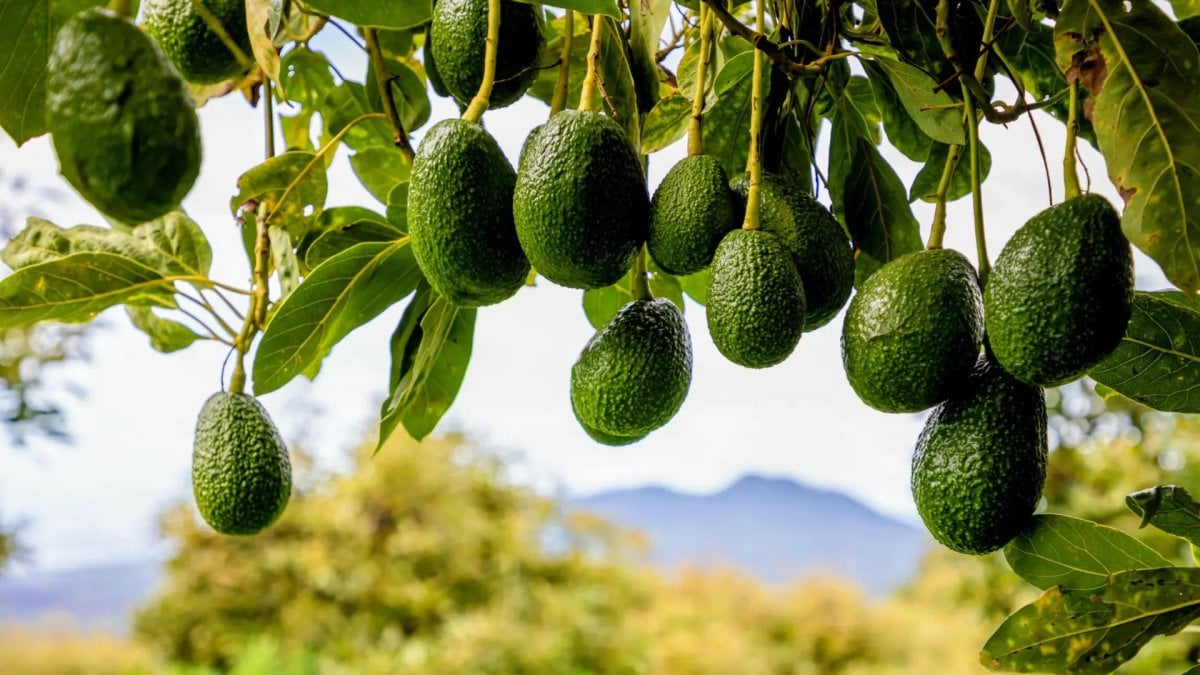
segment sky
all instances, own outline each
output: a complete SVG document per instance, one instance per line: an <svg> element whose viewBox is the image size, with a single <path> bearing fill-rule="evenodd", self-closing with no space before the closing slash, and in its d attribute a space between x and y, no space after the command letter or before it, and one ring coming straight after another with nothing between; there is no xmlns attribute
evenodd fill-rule
<svg viewBox="0 0 1200 675"><path fill-rule="evenodd" d="M703 308L689 301L685 312L695 351L693 382L682 411L666 426L635 445L613 448L596 444L577 426L569 402L569 369L593 331L581 309L581 293L542 281L506 302L479 310L472 359L458 398L434 434L456 429L511 459L514 478L548 492L579 494L655 483L690 492L712 492L748 473L766 473L845 492L889 516L919 524L909 490L910 457L925 414L893 415L874 411L858 400L845 379L840 354L841 316L802 339L791 359L769 370L747 370L724 360L708 337ZM72 440L68 445L37 438L17 449L0 433L0 518L26 523L21 535L35 555L24 571L123 562L163 553L155 525L164 508L191 498L190 463L195 416L205 399L218 388L225 347L201 343L181 353L162 355L116 309L105 313L88 340L89 361L55 370L49 384L59 392L75 386L86 392L81 400L64 395ZM388 339L404 307L401 303L350 335L333 350L314 383L300 378L262 399L286 439L314 456L321 467L344 469L348 452L374 427L389 375ZM214 248L213 278L245 286L249 276L238 232L227 209L238 175L262 161L261 115L236 94L210 102L200 110L205 154L200 177L182 206L204 229ZM984 123L981 137L993 155L992 173L984 188L988 246L993 260L1016 228L1048 205L1045 175L1029 121L1024 118L1003 128ZM0 134L0 166L64 193L64 200L36 204L42 215L63 226L104 221L72 191L60 176L48 137L37 138L18 148ZM527 132L546 118L548 107L532 99L486 114L485 123L514 163ZM351 173L344 149L331 167L328 205L361 205L382 210ZM975 259L970 198L950 204L945 244ZM1036 120L1046 147L1056 199L1061 197L1062 125L1039 113ZM313 46L331 52L345 73L362 72L343 37L327 29ZM1120 204L1098 153L1081 143L1093 190ZM681 142L651 157L650 189L687 150ZM1136 254L1139 288L1160 288L1166 284L1153 261ZM887 147L883 150L907 185L920 167ZM433 120L457 115L454 105L435 97ZM926 237L933 207L918 202L913 208ZM826 145L817 154L824 167Z"/></svg>

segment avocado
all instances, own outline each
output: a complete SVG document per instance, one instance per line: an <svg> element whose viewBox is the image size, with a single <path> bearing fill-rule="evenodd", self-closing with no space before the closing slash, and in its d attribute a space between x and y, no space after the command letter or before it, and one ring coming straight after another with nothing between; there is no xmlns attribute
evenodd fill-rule
<svg viewBox="0 0 1200 675"><path fill-rule="evenodd" d="M778 175L764 174L761 185L761 228L778 236L792 253L803 282L806 296L805 331L812 331L830 322L844 306L853 288L855 265L853 251L848 236L831 212L803 190L787 182ZM740 221L744 213L750 178L744 173L734 177L730 184L735 197L735 221Z"/></svg>
<svg viewBox="0 0 1200 675"><path fill-rule="evenodd" d="M450 93L437 67L432 48L432 34L427 30L425 36L422 54L424 67L428 81L431 87L436 94L443 97L449 97Z"/></svg>
<svg viewBox="0 0 1200 675"><path fill-rule="evenodd" d="M928 419L916 445L912 465L911 486L918 512L934 539L959 553L984 554L1001 548L1028 525L1040 500L1046 475L1047 449L1046 409L1041 389L1014 379L986 354L980 355L962 390L935 408Z"/></svg>
<svg viewBox="0 0 1200 675"><path fill-rule="evenodd" d="M513 210L518 237L533 267L552 283L575 288L600 288L612 285L626 275L646 237L649 203L641 163L620 126L608 116L595 112L563 110L533 132L522 153L513 198Z"/></svg>
<svg viewBox="0 0 1200 675"><path fill-rule="evenodd" d="M431 52L442 82L453 97L466 106L477 93L483 78L488 18L488 0L437 0L428 34L432 40ZM545 37L541 6L510 0L501 0L501 18L496 69L489 105L492 109L506 106L521 98L536 79Z"/></svg>
<svg viewBox="0 0 1200 675"><path fill-rule="evenodd" d="M909 253L889 262L863 282L849 306L843 323L842 348L844 368L855 392L867 405L885 412L918 412L946 400L964 384L980 352L983 328L982 308L977 276L971 264L958 252L944 248Z"/></svg>
<svg viewBox="0 0 1200 675"><path fill-rule="evenodd" d="M514 295L524 284L530 270L530 264L520 246L513 221L512 198L516 174L494 139L480 124L458 119L449 119L437 123L424 136L413 161L407 200L408 230L414 257L432 288L458 307L475 307L498 303Z"/></svg>
<svg viewBox="0 0 1200 675"><path fill-rule="evenodd" d="M732 362L749 368L765 368L782 362L793 352L804 330L806 299L805 289L790 252L779 237L764 230L747 230L738 228L727 233L717 248L711 267L707 303L707 318L710 335L721 353Z"/></svg>
<svg viewBox="0 0 1200 675"><path fill-rule="evenodd" d="M673 166L656 189L651 202L648 241L648 252L661 269L673 275L683 276L699 272L710 265L717 246L726 233L738 225L734 218L733 198L724 169L716 159L707 155L685 157Z"/></svg>
<svg viewBox="0 0 1200 675"><path fill-rule="evenodd" d="M154 38L186 81L201 84L209 84L224 81L247 70L225 43L196 10L194 3L200 3L217 19L231 40L245 56L250 57L252 50L246 23L246 8L244 0L145 0L143 23L145 30Z"/></svg>
<svg viewBox="0 0 1200 675"><path fill-rule="evenodd" d="M1131 248L1121 229L1119 216L1110 203L1098 194L1073 197L1034 216L1015 233L997 258L984 293L986 325L990 343L999 363L1018 379L1045 387L1059 386L1080 377L1118 347L1132 314L1133 280Z"/></svg>
<svg viewBox="0 0 1200 675"><path fill-rule="evenodd" d="M263 406L249 395L218 392L207 400L200 411L195 431L192 473L194 495L198 509L206 522L218 532L233 535L255 534L273 523L283 511L289 501L292 479L292 469L284 442Z"/></svg>
<svg viewBox="0 0 1200 675"><path fill-rule="evenodd" d="M127 20L106 9L94 8L72 16L59 31L47 65L47 121L63 176L83 197L106 215L132 225L158 218L175 208L190 189L198 173L202 154L198 120L186 86L153 40Z"/></svg>
<svg viewBox="0 0 1200 675"><path fill-rule="evenodd" d="M693 360L690 336L680 310L666 298L635 300L623 306L609 322L594 334L571 369L571 400L574 413L583 427L595 440L610 445L624 445L635 441L666 424L679 410L690 388Z"/></svg>

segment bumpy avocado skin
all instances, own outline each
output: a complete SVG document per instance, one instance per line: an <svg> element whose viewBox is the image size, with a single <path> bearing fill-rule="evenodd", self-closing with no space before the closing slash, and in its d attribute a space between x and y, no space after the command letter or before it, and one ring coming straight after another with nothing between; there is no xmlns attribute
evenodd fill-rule
<svg viewBox="0 0 1200 675"><path fill-rule="evenodd" d="M615 284L628 272L647 233L649 201L641 165L622 129L610 118L600 113L564 110L535 130L523 148L513 199L514 217L519 240L535 270L553 283L574 288L599 288Z"/></svg>
<svg viewBox="0 0 1200 675"><path fill-rule="evenodd" d="M146 0L143 20L145 29L158 43L186 81L203 84L220 82L242 73L245 69L234 54L195 9L192 0ZM210 11L243 54L252 59L252 50L246 24L246 8L244 0L202 0L204 7Z"/></svg>
<svg viewBox="0 0 1200 675"><path fill-rule="evenodd" d="M462 104L467 105L478 91L483 76L488 17L488 0L437 0L428 34L432 37L431 50L441 79L449 93ZM541 6L508 0L501 0L501 20L495 80L489 102L491 108L505 107L522 97L537 77L540 57L545 38Z"/></svg>
<svg viewBox="0 0 1200 675"><path fill-rule="evenodd" d="M724 169L716 159L707 155L697 155L684 158L674 165L659 184L651 200L648 245L648 252L661 269L673 275L687 275L699 272L710 265L717 246L726 233L737 226L734 216L734 204Z"/></svg>
<svg viewBox="0 0 1200 675"><path fill-rule="evenodd" d="M912 463L911 486L918 512L934 539L953 550L968 554L985 554L1003 547L1028 525L1040 499L1046 475L1047 450L1046 411L1041 388L1016 380L986 355L981 355L963 390L937 407L931 414L918 441Z"/></svg>
<svg viewBox="0 0 1200 675"><path fill-rule="evenodd" d="M849 382L860 398L872 407L885 412L918 412L946 400L962 386L980 351L983 328L982 306L976 272L963 255L947 248L910 253L889 262L864 282L850 303L843 325L842 345L843 361Z"/></svg>
<svg viewBox="0 0 1200 675"><path fill-rule="evenodd" d="M806 299L805 331L809 332L828 324L845 305L853 288L855 266L853 252L848 236L831 212L807 193L776 175L764 174L761 192L761 228L778 236L791 251L804 284ZM745 209L750 177L744 173L733 178L730 185L735 197L735 221L740 222Z"/></svg>
<svg viewBox="0 0 1200 675"><path fill-rule="evenodd" d="M732 362L749 368L765 368L782 362L793 352L804 330L806 301L805 288L788 249L776 235L762 230L736 229L725 235L717 249L711 268L707 307L707 318L710 335L721 353Z"/></svg>
<svg viewBox="0 0 1200 675"><path fill-rule="evenodd" d="M498 303L514 295L524 284L531 267L518 241L512 215L512 197L516 174L494 139L479 124L451 118L438 123L426 133L414 158L407 202L409 236L415 259L433 289L459 307L475 307Z"/></svg>
<svg viewBox="0 0 1200 675"><path fill-rule="evenodd" d="M1132 314L1133 290L1132 255L1130 245L1121 230L1119 216L1108 201L1096 194L1071 198L1038 214L1017 231L998 256L987 283L984 296L986 323L990 343L1000 364L1019 379L1048 388L1075 380L1118 347Z"/></svg>
<svg viewBox="0 0 1200 675"><path fill-rule="evenodd" d="M283 439L265 410L257 400L247 395L218 392L209 398L200 411L195 431L192 473L194 495L198 509L207 523L220 533L233 535L255 534L274 522L287 506L291 490L291 465Z"/></svg>
<svg viewBox="0 0 1200 675"><path fill-rule="evenodd" d="M435 57L433 56L432 43L433 37L427 30L423 47L423 63L428 80L431 87L436 94L443 97L447 97L451 95L437 67Z"/></svg>
<svg viewBox="0 0 1200 675"><path fill-rule="evenodd" d="M201 150L198 121L188 89L153 40L131 23L104 8L80 12L65 23L57 37L47 65L47 120L63 176L94 206L112 218L128 223L140 223L160 217L177 206L191 188L200 168Z"/></svg>
<svg viewBox="0 0 1200 675"><path fill-rule="evenodd" d="M693 361L690 336L680 310L666 298L635 300L622 307L609 323L595 333L581 353L571 370L571 401L576 417L587 432L597 441L610 445L623 445L634 442L666 424L680 409L690 387Z"/></svg>

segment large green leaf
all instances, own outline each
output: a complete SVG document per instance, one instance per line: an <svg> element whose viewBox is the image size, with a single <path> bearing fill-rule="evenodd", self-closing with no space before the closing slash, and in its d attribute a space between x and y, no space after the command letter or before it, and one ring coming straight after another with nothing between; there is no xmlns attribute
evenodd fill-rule
<svg viewBox="0 0 1200 675"><path fill-rule="evenodd" d="M1191 293L1200 290L1200 191L1200 55L1195 44L1155 3L1114 0L1067 0L1055 27L1059 65L1065 69L1087 57L1081 81L1096 98L1091 117L1110 177L1126 201L1121 225L1129 239L1160 265L1171 283Z"/></svg>
<svg viewBox="0 0 1200 675"><path fill-rule="evenodd" d="M885 72L902 105L919 128L932 139L944 144L961 145L966 142L961 105L954 108L955 101L943 90L935 90L939 83L919 68L887 58L877 57L872 62Z"/></svg>
<svg viewBox="0 0 1200 675"><path fill-rule="evenodd" d="M615 0L516 0L530 4L538 4L573 10L580 13L589 15L598 14L607 16L617 19L622 19L622 14Z"/></svg>
<svg viewBox="0 0 1200 675"><path fill-rule="evenodd" d="M138 225L130 232L134 239L143 243L149 248L161 253L166 262L161 271L171 274L207 277L211 268L212 260L212 251L209 243L200 227L183 212L177 211L166 214L158 219Z"/></svg>
<svg viewBox="0 0 1200 675"><path fill-rule="evenodd" d="M433 0L406 0L387 2L380 2L376 0L306 0L305 5L318 12L341 18L360 26L397 29L420 25L431 18Z"/></svg>
<svg viewBox="0 0 1200 675"><path fill-rule="evenodd" d="M267 215L270 226L282 228L297 241L302 239L311 228L314 218L324 206L328 187L325 161L315 153L294 151L274 157L242 174L237 183L238 192L230 201L231 212L236 215L249 200L257 202L259 212Z"/></svg>
<svg viewBox="0 0 1200 675"><path fill-rule="evenodd" d="M116 253L95 251L77 253L20 268L0 282L0 329L46 321L81 322L91 320L104 309L123 303L146 305L173 306L173 285L159 271L128 257Z"/></svg>
<svg viewBox="0 0 1200 675"><path fill-rule="evenodd" d="M652 154L678 141L686 134L691 117L691 102L683 95L677 93L660 99L646 117L642 128L641 149L644 154Z"/></svg>
<svg viewBox="0 0 1200 675"><path fill-rule="evenodd" d="M45 72L53 40L62 24L74 14L85 9L106 4L100 0L7 0L0 4L0 125L18 145L46 131L45 110Z"/></svg>
<svg viewBox="0 0 1200 675"><path fill-rule="evenodd" d="M1200 503L1196 502L1185 488L1173 485L1160 485L1130 494L1126 498L1126 505L1136 514L1143 519L1143 526L1147 524L1152 525L1158 529L1186 540L1194 546L1200 546Z"/></svg>
<svg viewBox="0 0 1200 675"><path fill-rule="evenodd" d="M942 177L950 146L934 143L931 148L927 159L910 186L909 193L910 202L920 199L929 202L936 202L935 196ZM962 148L947 194L948 201L954 201L970 194L972 186L968 149ZM979 144L981 182L989 175L991 166L991 156L986 146Z"/></svg>
<svg viewBox="0 0 1200 675"><path fill-rule="evenodd" d="M133 325L145 333L150 339L152 347L159 352L170 353L187 348L197 340L207 339L180 322L158 316L150 307L140 306L127 306L126 311Z"/></svg>
<svg viewBox="0 0 1200 675"><path fill-rule="evenodd" d="M1047 514L1035 516L1034 524L1005 547L1004 552L1010 567L1024 580L1041 589L1057 586L1071 590L1101 589L1108 583L1109 575L1123 570L1168 567L1170 563L1155 551L1125 532L1090 521L1062 515Z"/></svg>
<svg viewBox="0 0 1200 675"><path fill-rule="evenodd" d="M403 127L410 132L423 126L430 118L432 110L424 78L416 72L408 59L384 56L394 102ZM378 110L383 110L378 86L366 87L364 92L371 107ZM364 82L373 83L375 76L371 67L368 67Z"/></svg>
<svg viewBox="0 0 1200 675"><path fill-rule="evenodd" d="M281 59L280 82L287 96L279 95L286 100L310 108L315 108L319 106L334 86L333 76L329 60L322 52L314 51L305 47L299 47L290 51Z"/></svg>
<svg viewBox="0 0 1200 675"><path fill-rule="evenodd" d="M357 82L345 81L329 91L322 104L323 131L322 142L327 141L343 130L356 119L366 114L382 112L377 106L372 105L365 86ZM342 140L345 145L357 151L374 146L394 148L392 131L387 121L380 119L370 119L357 124L346 132Z"/></svg>
<svg viewBox="0 0 1200 675"><path fill-rule="evenodd" d="M393 241L403 236L405 232L397 228L381 215L361 207L334 207L323 212L318 220L317 227L318 235L303 250L305 264L311 269L317 267L325 260L357 244L367 242Z"/></svg>
<svg viewBox="0 0 1200 675"><path fill-rule="evenodd" d="M386 204L391 190L401 183L408 182L410 169L407 159L398 149L386 147L369 147L351 156L350 163L357 177L372 195L382 203Z"/></svg>
<svg viewBox="0 0 1200 675"><path fill-rule="evenodd" d="M371 242L359 244L330 258L314 269L304 281L275 311L265 330L254 360L254 391L260 395L277 389L321 361L344 336L413 292L422 277L405 238L391 242Z"/></svg>
<svg viewBox="0 0 1200 675"><path fill-rule="evenodd" d="M990 669L1023 672L1068 672L1109 673L1134 656L1154 636L1175 634L1200 616L1200 568L1171 568L1131 571L1115 572L1102 590L1067 590L1054 586L1032 603L1016 611L996 631L982 649L981 662Z"/></svg>
<svg viewBox="0 0 1200 675"><path fill-rule="evenodd" d="M1194 16L1200 15L1200 0L1171 0L1171 5L1176 18L1182 20Z"/></svg>
<svg viewBox="0 0 1200 675"><path fill-rule="evenodd" d="M647 114L659 99L659 68L657 56L660 40L672 6L672 0L641 0L638 2L629 4L629 58L631 70L638 97L639 113Z"/></svg>
<svg viewBox="0 0 1200 675"><path fill-rule="evenodd" d="M890 143L913 162L925 162L929 157L933 141L917 124L902 103L890 79L879 67L869 60L864 65L874 97L882 118L882 125Z"/></svg>
<svg viewBox="0 0 1200 675"><path fill-rule="evenodd" d="M1156 409L1171 412L1200 412L1200 392L1194 384L1200 380L1200 311L1181 293L1169 291L1135 293L1132 318L1118 347L1087 374L1099 383L1129 398Z"/></svg>

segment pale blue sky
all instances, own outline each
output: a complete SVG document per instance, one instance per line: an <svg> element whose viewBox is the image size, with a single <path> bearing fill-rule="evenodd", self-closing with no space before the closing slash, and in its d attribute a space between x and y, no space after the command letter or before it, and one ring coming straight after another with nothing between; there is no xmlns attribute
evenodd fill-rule
<svg viewBox="0 0 1200 675"><path fill-rule="evenodd" d="M592 443L573 419L568 396L569 368L592 331L580 308L580 293L539 281L538 286L479 313L473 356L462 391L438 431L458 428L518 459L514 475L541 488L579 493L655 482L688 491L711 491L748 472L765 472L847 492L885 513L915 522L908 485L910 455L924 415L887 415L859 403L843 376L839 347L841 317L803 339L794 355L782 365L763 371L743 369L722 359L707 334L702 307L689 303L686 314L695 347L695 372L689 397L674 421L638 444L616 449ZM0 516L30 521L25 540L35 549L37 566L51 568L125 560L144 556L156 543L155 522L163 507L190 497L190 455L195 415L205 398L220 387L218 375L226 349L204 344L174 355L157 354L117 309L104 314L104 327L90 335L91 362L63 370L53 380L81 385L88 395L66 411L75 440L69 447L36 439L26 450L0 446ZM263 399L287 439L299 439L326 467L342 466L346 453L375 424L388 373L388 338L403 308L396 306L343 341L330 356L314 384L300 379ZM239 174L261 161L261 115L237 95L212 102L200 111L206 150L200 178L183 206L208 234L216 253L213 277L241 284L248 276L238 234L226 207ZM993 154L992 177L985 190L989 246L993 259L1015 228L1047 205L1045 179L1029 122L1023 118L1006 129L984 124L983 139ZM97 213L73 194L59 176L48 138L35 139L19 149L0 137L0 164L69 193L65 202L40 207L57 224L102 223ZM526 101L488 114L485 122L514 161L527 132L547 116L545 105ZM328 206L355 204L381 209L351 174L343 150L331 168ZM975 258L969 198L951 204L946 244ZM1057 197L1061 197L1062 126L1039 114ZM1085 145L1083 151L1097 191L1118 203L1099 156ZM652 187L686 149L679 143L651 159ZM352 62L340 35L327 29L316 46L337 50L339 66ZM1157 267L1139 254L1137 265L1143 287L1163 286ZM907 184L918 168L897 153L885 150ZM434 119L457 114L444 99L435 99ZM926 233L933 209L919 202L914 209Z"/></svg>

